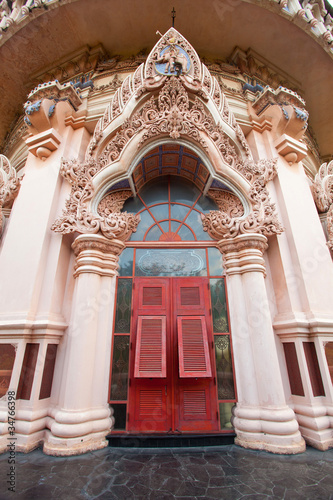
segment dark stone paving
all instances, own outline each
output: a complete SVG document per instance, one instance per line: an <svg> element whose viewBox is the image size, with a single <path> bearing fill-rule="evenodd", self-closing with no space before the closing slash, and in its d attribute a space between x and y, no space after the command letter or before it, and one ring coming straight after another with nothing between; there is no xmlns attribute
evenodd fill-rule
<svg viewBox="0 0 333 500"><path fill-rule="evenodd" d="M9 471L8 454L0 455L0 499L31 500L85 500L89 499L108 500L193 500L200 499L215 500L262 499L273 498L289 500L308 499L333 500L333 450L321 452L309 447L305 453L292 456L283 456L262 452L243 449L234 445L218 447L196 448L147 449L109 448L74 457L52 457L45 455L38 449L29 454L17 453L16 458L16 493L7 491L6 475Z"/></svg>

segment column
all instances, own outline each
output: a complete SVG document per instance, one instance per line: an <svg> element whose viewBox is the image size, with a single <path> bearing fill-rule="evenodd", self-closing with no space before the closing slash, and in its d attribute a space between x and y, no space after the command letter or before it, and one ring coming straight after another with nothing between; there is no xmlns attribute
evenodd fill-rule
<svg viewBox="0 0 333 500"><path fill-rule="evenodd" d="M76 256L74 277L75 283L71 321L63 340L64 363L60 373L54 374L61 377L58 405L50 412L43 452L54 455L72 455L98 449L107 446L106 435L110 432L113 422L108 404L108 394L115 287L119 256L125 246L121 240L109 240L101 235L79 235L72 245Z"/></svg>
<svg viewBox="0 0 333 500"><path fill-rule="evenodd" d="M218 245L223 257L227 280L231 326L232 330L238 399L233 418L233 425L237 435L235 443L246 448L261 449L277 453L298 453L305 450L305 443L300 434L294 412L286 404L272 324L265 284L265 265L263 253L267 247L267 238L260 234L242 234L232 239L221 240Z"/></svg>

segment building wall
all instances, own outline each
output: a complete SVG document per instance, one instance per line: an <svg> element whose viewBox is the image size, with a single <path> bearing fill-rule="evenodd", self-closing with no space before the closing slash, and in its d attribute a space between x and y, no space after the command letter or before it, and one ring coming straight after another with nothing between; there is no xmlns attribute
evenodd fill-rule
<svg viewBox="0 0 333 500"><path fill-rule="evenodd" d="M307 130L308 112L298 80L255 52L234 48L228 62L201 59L185 37L171 30L160 39L148 55L140 53L134 57L108 57L99 45L62 61L62 77L52 82L45 77L60 67L53 63L39 72L39 84L29 94L23 118L19 118L4 143L0 175L3 225L0 243L0 319L4 394L0 399L1 449L6 450L8 434L8 393L16 392L15 427L18 451L28 451L43 442L45 453L66 455L103 447L114 421L108 403L113 319L118 259L139 221L134 215L122 213L123 201L112 199L111 213L98 214L98 207L110 188L117 185L133 194L138 185L133 172L147 150L170 141L195 149L208 172L202 191L208 196L210 188L225 181L246 209L242 217L226 217L225 205L203 220L204 227L223 256L228 292L238 398L232 421L239 445L281 453L297 453L304 450L304 440L321 450L332 446L332 399L331 358L333 265L318 212L327 213L328 238L332 237L330 225L332 163L324 162L315 138L317 131ZM173 45L173 35L188 58L188 75L156 70L156 58ZM187 107L178 99L163 112L157 99L173 95L189 101ZM78 64L71 74L72 84L65 75L83 55L91 63L89 72ZM199 122L190 114L198 102ZM149 114L152 98L156 99L154 114ZM179 120L176 125L170 119L172 109Z"/></svg>

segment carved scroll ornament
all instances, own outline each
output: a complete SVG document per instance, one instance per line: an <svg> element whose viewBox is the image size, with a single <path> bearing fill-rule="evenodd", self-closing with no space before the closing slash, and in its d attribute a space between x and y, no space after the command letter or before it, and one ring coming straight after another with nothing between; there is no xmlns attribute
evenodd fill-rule
<svg viewBox="0 0 333 500"><path fill-rule="evenodd" d="M227 238L234 238L240 234L253 233L259 233L265 236L282 233L283 229L279 221L275 210L275 206L271 201L266 185L269 180L273 179L277 172L276 167L277 159L273 160L261 160L256 163L251 161L246 161L238 164L238 168L248 179L252 184L249 194L249 198L252 209L250 213L246 217L236 216L226 210L224 206L219 211L211 211L207 214L202 214L203 229L214 239L219 240Z"/></svg>
<svg viewBox="0 0 333 500"><path fill-rule="evenodd" d="M312 185L312 191L313 197L319 212L324 213L328 211L333 202L333 161L322 164L319 169L318 173L316 175Z"/></svg>
<svg viewBox="0 0 333 500"><path fill-rule="evenodd" d="M328 245L332 251L333 249L333 160L328 163L322 164L317 174L316 175L312 185L312 194L319 213L327 213L327 217Z"/></svg>
<svg viewBox="0 0 333 500"><path fill-rule="evenodd" d="M20 184L21 180L17 176L17 172L11 165L7 157L3 155L0 155L0 237L3 230L3 220L2 209L11 206L18 193L20 188Z"/></svg>
<svg viewBox="0 0 333 500"><path fill-rule="evenodd" d="M88 162L82 163L75 161L63 162L60 171L62 176L68 180L72 186L70 195L66 202L66 207L61 217L56 220L52 226L52 230L65 234L74 232L78 232L82 234L95 234L100 232L106 237L110 239L117 239L122 241L126 241L136 229L140 219L138 215L125 212L120 212L122 205L119 198L116 205L111 205L118 210L108 211L101 214L96 214L91 211L89 207L89 203L94 194L94 189L92 181L93 177L98 172L99 167L96 161L91 160Z"/></svg>
<svg viewBox="0 0 333 500"><path fill-rule="evenodd" d="M223 212L232 218L233 217L242 216L244 213L244 209L242 203L238 197L232 193L228 191L216 189L210 189L207 194L216 204L221 212Z"/></svg>
<svg viewBox="0 0 333 500"><path fill-rule="evenodd" d="M128 189L126 190L114 191L104 197L99 204L97 210L98 214L105 217L109 216L112 212L121 212L125 201L132 196L132 191Z"/></svg>

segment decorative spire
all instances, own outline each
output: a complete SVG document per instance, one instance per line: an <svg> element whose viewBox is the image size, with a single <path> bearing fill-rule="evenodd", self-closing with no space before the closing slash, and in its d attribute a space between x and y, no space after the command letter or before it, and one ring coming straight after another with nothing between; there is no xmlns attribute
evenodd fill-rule
<svg viewBox="0 0 333 500"><path fill-rule="evenodd" d="M176 12L173 6L173 9L171 13L172 17L172 27L174 27L174 21L176 16Z"/></svg>

